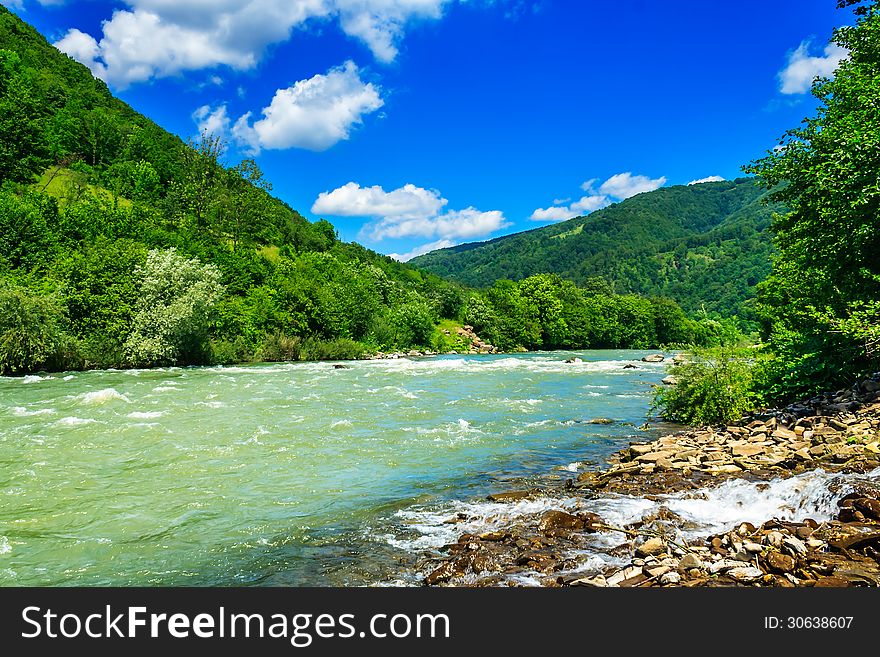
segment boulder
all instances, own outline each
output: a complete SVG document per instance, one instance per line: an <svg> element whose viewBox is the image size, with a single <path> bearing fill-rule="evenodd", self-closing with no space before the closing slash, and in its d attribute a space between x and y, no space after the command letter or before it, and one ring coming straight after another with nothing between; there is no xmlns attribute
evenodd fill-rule
<svg viewBox="0 0 880 657"><path fill-rule="evenodd" d="M767 566L774 572L782 574L794 572L796 565L794 558L781 552L773 551L767 555L766 560Z"/></svg>
<svg viewBox="0 0 880 657"><path fill-rule="evenodd" d="M661 363L665 361L665 357L661 354L653 354L642 358L641 361L648 363Z"/></svg>
<svg viewBox="0 0 880 657"><path fill-rule="evenodd" d="M546 532L554 530L579 530L584 528L584 520L578 517L563 511L551 510L542 514L538 526L538 530L542 532Z"/></svg>
<svg viewBox="0 0 880 657"><path fill-rule="evenodd" d="M650 556L655 556L666 552L666 544L660 537L653 537L648 539L641 545L637 548L635 552L637 556L645 557Z"/></svg>

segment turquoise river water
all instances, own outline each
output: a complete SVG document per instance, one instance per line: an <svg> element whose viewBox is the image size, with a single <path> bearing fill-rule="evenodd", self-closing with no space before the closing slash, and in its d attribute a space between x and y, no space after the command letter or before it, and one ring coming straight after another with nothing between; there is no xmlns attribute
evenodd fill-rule
<svg viewBox="0 0 880 657"><path fill-rule="evenodd" d="M0 378L0 585L348 585L407 583L404 574L428 529L413 527L413 518L500 490L524 485L562 465L561 477L594 466L642 431L653 385L664 376L664 366L638 362L644 351L586 351L496 356L464 356L352 362L337 370L332 363L299 363L228 367L91 372ZM613 418L615 425L588 424L596 417ZM574 356L583 363L563 363Z"/></svg>

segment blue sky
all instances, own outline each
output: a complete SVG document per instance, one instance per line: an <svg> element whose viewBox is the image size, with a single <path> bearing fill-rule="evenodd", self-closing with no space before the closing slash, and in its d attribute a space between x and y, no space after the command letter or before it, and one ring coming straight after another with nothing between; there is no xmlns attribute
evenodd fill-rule
<svg viewBox="0 0 880 657"><path fill-rule="evenodd" d="M541 0L0 0L108 83L117 95L170 131L189 138L206 127L228 140L228 163L254 156L281 198L308 217L331 220L344 240L357 240L378 251L406 257L430 248L495 237L585 213L641 191L713 177L737 178L741 166L772 148L783 133L813 112L808 84L816 74L831 75L843 52L826 45L834 27L852 22L851 13L835 9L835 0L792 0L720 2L625 0L618 2Z"/></svg>

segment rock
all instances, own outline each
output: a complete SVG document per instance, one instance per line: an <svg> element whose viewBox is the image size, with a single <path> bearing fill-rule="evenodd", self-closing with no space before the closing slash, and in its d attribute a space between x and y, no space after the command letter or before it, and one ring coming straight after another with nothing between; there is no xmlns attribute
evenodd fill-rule
<svg viewBox="0 0 880 657"><path fill-rule="evenodd" d="M668 459L676 453L672 451L653 451L639 456L634 460L645 463L651 462L655 462L662 459Z"/></svg>
<svg viewBox="0 0 880 657"><path fill-rule="evenodd" d="M734 456L745 457L755 456L764 452L765 448L761 446L748 444L744 445L737 445L732 448L732 453Z"/></svg>
<svg viewBox="0 0 880 657"><path fill-rule="evenodd" d="M805 544L800 540L791 536L786 536L782 542L782 547L794 556L806 554L808 550Z"/></svg>
<svg viewBox="0 0 880 657"><path fill-rule="evenodd" d="M607 418L594 418L587 422L588 424L599 425L610 425L615 423L615 420Z"/></svg>
<svg viewBox="0 0 880 657"><path fill-rule="evenodd" d="M880 501L873 499L858 499L853 502L855 507L866 516L880 521Z"/></svg>
<svg viewBox="0 0 880 657"><path fill-rule="evenodd" d="M671 571L671 569L669 566L661 565L656 565L651 567L645 566L643 569L643 573L646 577L655 579Z"/></svg>
<svg viewBox="0 0 880 657"><path fill-rule="evenodd" d="M782 574L794 572L796 565L795 559L786 554L772 550L766 557L766 562L770 569L774 572Z"/></svg>
<svg viewBox="0 0 880 657"><path fill-rule="evenodd" d="M333 365L333 368L339 370L345 369L349 369L348 366L342 364L338 364L338 363Z"/></svg>
<svg viewBox="0 0 880 657"><path fill-rule="evenodd" d="M661 380L661 384L669 386L674 386L678 384L678 379L674 375L670 375Z"/></svg>
<svg viewBox="0 0 880 657"><path fill-rule="evenodd" d="M651 363L660 363L664 362L665 358L662 354L652 354L641 359L642 362Z"/></svg>
<svg viewBox="0 0 880 657"><path fill-rule="evenodd" d="M636 555L644 557L647 556L653 556L664 553L666 550L666 544L660 537L653 537L648 539L636 549Z"/></svg>
<svg viewBox="0 0 880 657"><path fill-rule="evenodd" d="M697 569L701 569L705 566L700 558L693 554L690 553L683 556L679 562L679 568L683 570Z"/></svg>
<svg viewBox="0 0 880 657"><path fill-rule="evenodd" d="M760 569L752 566L748 567L740 567L731 569L726 572L727 576L739 582L753 582L762 578L764 574Z"/></svg>
<svg viewBox="0 0 880 657"><path fill-rule="evenodd" d="M636 365L631 364L627 364L623 366L623 369L638 369Z"/></svg>
<svg viewBox="0 0 880 657"><path fill-rule="evenodd" d="M752 554L758 554L763 551L763 547L759 544L752 542L748 541L743 544L743 549Z"/></svg>
<svg viewBox="0 0 880 657"><path fill-rule="evenodd" d="M529 489L529 491L514 491L492 494L487 497L488 500L494 502L514 502L529 498L536 492Z"/></svg>
<svg viewBox="0 0 880 657"><path fill-rule="evenodd" d="M654 447L650 444L634 444L629 447L630 458L634 459L638 457L646 454L651 452Z"/></svg>
<svg viewBox="0 0 880 657"><path fill-rule="evenodd" d="M608 586L606 579L603 575L599 575L592 578L583 578L577 579L569 583L570 586L604 587Z"/></svg>
<svg viewBox="0 0 880 657"><path fill-rule="evenodd" d="M538 530L542 532L547 532L553 530L578 530L583 529L584 525L583 519L563 511L551 510L542 514L538 526Z"/></svg>
<svg viewBox="0 0 880 657"><path fill-rule="evenodd" d="M578 364L583 363L583 360L580 358L575 357L575 358L566 359L564 362L567 364Z"/></svg>
<svg viewBox="0 0 880 657"><path fill-rule="evenodd" d="M676 585L680 584L681 580L681 575L673 570L662 575L659 580L660 584L665 586Z"/></svg>
<svg viewBox="0 0 880 657"><path fill-rule="evenodd" d="M467 571L460 559L455 561L446 561L428 575L425 579L426 585L433 586L442 583L447 582L453 578L465 574Z"/></svg>

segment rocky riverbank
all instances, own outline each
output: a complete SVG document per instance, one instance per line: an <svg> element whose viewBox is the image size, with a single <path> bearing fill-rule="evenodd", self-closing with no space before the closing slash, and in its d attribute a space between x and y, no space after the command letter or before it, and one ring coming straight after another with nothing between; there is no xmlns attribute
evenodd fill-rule
<svg viewBox="0 0 880 657"><path fill-rule="evenodd" d="M557 507L519 515L506 526L482 533L463 533L456 542L446 546L444 556L427 559L421 566L427 585L496 586L525 582L547 586L880 586L880 375L842 391L823 395L783 409L766 412L730 426L684 431L650 442L636 443L615 455L606 469L567 479L562 486L541 490L511 491L489 496L498 505L515 505L538 499L558 499ZM829 479L827 495L835 509L824 518L768 518L761 524L739 523L722 531L695 537L687 519L664 505L666 499L700 498L724 484L746 483L759 492L789 478L801 482L816 470L841 476ZM622 527L593 512L610 498L655 500L654 511ZM584 563L583 554L601 549L600 564ZM468 524L468 517L454 517L446 522Z"/></svg>

